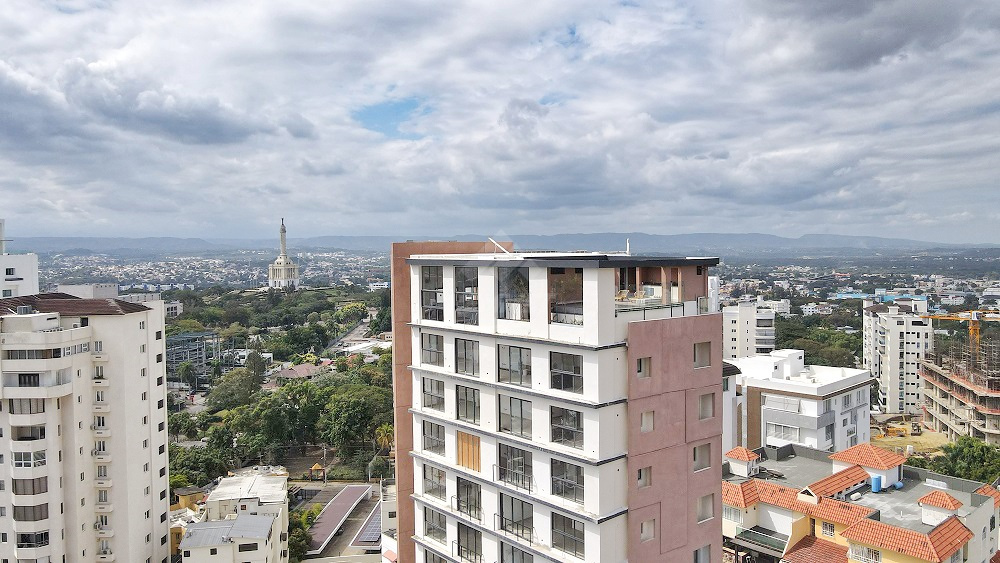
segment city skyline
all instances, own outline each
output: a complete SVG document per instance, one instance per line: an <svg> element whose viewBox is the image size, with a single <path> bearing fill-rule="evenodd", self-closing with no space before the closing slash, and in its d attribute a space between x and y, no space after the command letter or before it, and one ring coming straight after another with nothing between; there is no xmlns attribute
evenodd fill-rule
<svg viewBox="0 0 1000 563"><path fill-rule="evenodd" d="M438 237L448 232L531 233L638 231L658 233L759 232L790 236L812 233L856 234L968 243L999 240L992 168L997 124L997 7L988 3L841 2L834 5L711 2L646 4L642 2L449 6L285 3L249 8L229 1L196 7L166 1L154 7L79 0L24 5L6 11L0 59L0 148L4 157L0 193L30 200L7 223L20 236L150 236L193 233L206 237L272 237L276 216L295 217L295 237L355 233Z"/></svg>

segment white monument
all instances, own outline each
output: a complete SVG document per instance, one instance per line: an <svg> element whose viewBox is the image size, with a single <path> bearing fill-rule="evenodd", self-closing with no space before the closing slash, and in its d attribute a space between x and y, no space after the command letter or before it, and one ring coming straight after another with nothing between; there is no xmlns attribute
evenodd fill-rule
<svg viewBox="0 0 1000 563"><path fill-rule="evenodd" d="M282 217L280 231L280 254L276 260L269 266L268 277L269 287L282 289L287 288L296 288L299 284L299 270L298 265L291 261L287 255L286 240L286 229Z"/></svg>

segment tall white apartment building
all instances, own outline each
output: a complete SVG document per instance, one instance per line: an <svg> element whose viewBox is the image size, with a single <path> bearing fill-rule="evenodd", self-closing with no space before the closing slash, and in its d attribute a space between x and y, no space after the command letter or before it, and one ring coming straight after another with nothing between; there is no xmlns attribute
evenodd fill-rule
<svg viewBox="0 0 1000 563"><path fill-rule="evenodd" d="M0 300L0 482L7 485L0 493L0 560L23 562L125 562L166 563L169 553L166 400L162 302L131 304L111 299L81 299L63 294L46 294Z"/></svg>
<svg viewBox="0 0 1000 563"><path fill-rule="evenodd" d="M870 436L869 397L873 380L869 370L805 364L803 350L783 349L767 354L727 361L740 372L735 376L738 383L737 416L723 418L733 420L733 426L724 428L724 433L740 437L736 445L754 449L764 446L778 447L791 444L832 452L841 451L861 443L868 443Z"/></svg>
<svg viewBox="0 0 1000 563"><path fill-rule="evenodd" d="M399 497L399 560L423 563L461 562L494 563L665 561L721 561L721 496L715 478L721 474L722 378L720 315L708 310L707 271L718 259L653 257L583 253L515 253L447 254L451 243L404 243L393 246L393 291L406 290L402 306L394 309L394 327L406 321L410 339L397 334L396 345L405 339L412 348L405 376L412 395L396 395L397 429L411 427L412 448L401 443L396 475L411 478L412 495Z"/></svg>
<svg viewBox="0 0 1000 563"><path fill-rule="evenodd" d="M885 304L866 299L863 303L863 368L868 369L878 381L880 400L887 413L920 414L923 402L920 375L921 361L934 347L932 320L920 317L920 313L926 313L927 302L922 300L897 299L894 304Z"/></svg>
<svg viewBox="0 0 1000 563"><path fill-rule="evenodd" d="M773 309L762 306L756 301L748 301L723 308L723 343L724 357L728 359L738 358L760 354L767 354L775 349L775 330L774 325L775 313Z"/></svg>
<svg viewBox="0 0 1000 563"><path fill-rule="evenodd" d="M0 274L4 274L0 278L0 298L15 297L38 294L39 290L38 277L38 258L36 254L7 254L4 226L4 220L0 218Z"/></svg>
<svg viewBox="0 0 1000 563"><path fill-rule="evenodd" d="M288 543L288 514L287 473L282 470L274 474L269 467L222 479L206 500L202 521L187 525L179 546L183 563L285 563L289 562Z"/></svg>

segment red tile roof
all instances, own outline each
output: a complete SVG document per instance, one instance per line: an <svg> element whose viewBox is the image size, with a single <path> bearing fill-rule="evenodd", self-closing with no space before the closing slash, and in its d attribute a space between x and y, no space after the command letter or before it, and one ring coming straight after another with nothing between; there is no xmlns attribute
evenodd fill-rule
<svg viewBox="0 0 1000 563"><path fill-rule="evenodd" d="M814 536L806 536L789 549L781 561L788 563L848 563L848 548Z"/></svg>
<svg viewBox="0 0 1000 563"><path fill-rule="evenodd" d="M868 443L862 443L842 451L830 455L829 459L853 464L875 469L886 470L899 466L905 462L906 457L872 445Z"/></svg>
<svg viewBox="0 0 1000 563"><path fill-rule="evenodd" d="M942 563L973 537L973 533L964 526L956 516L951 516L936 527L928 534L924 534L871 519L863 519L845 529L841 535L846 539L866 544L881 549L889 550L936 563Z"/></svg>
<svg viewBox="0 0 1000 563"><path fill-rule="evenodd" d="M994 501L994 508L1000 508L1000 491L990 485L986 484L975 490L975 493L983 495L992 497Z"/></svg>
<svg viewBox="0 0 1000 563"><path fill-rule="evenodd" d="M994 553L992 557L990 558L989 562L992 563L1000 563L1000 551Z"/></svg>
<svg viewBox="0 0 1000 563"><path fill-rule="evenodd" d="M751 479L740 484L723 481L723 503L738 508L746 508L758 502L772 505L809 515L818 519L845 525L849 525L867 517L875 511L873 509L829 498L819 498L815 504L798 500L799 490L760 479Z"/></svg>
<svg viewBox="0 0 1000 563"><path fill-rule="evenodd" d="M121 315L138 312L149 311L148 307L138 303L131 303L114 299L83 299L62 293L53 293L0 299L0 314L12 314L16 312L18 306L26 305L41 313L57 313L68 316L111 315Z"/></svg>
<svg viewBox="0 0 1000 563"><path fill-rule="evenodd" d="M753 479L740 484L731 483L726 481L722 481L722 494L723 502L728 505L733 507L745 509L759 501L756 485L756 480Z"/></svg>
<svg viewBox="0 0 1000 563"><path fill-rule="evenodd" d="M939 491L933 491L918 499L918 503L946 509L954 511L961 507L964 504L944 491L937 490Z"/></svg>
<svg viewBox="0 0 1000 563"><path fill-rule="evenodd" d="M309 378L324 369L324 366L318 366L308 363L304 363L291 366L280 371L276 375L277 380L278 379Z"/></svg>
<svg viewBox="0 0 1000 563"><path fill-rule="evenodd" d="M725 453L725 457L745 462L749 462L754 461L760 458L760 456L752 451L744 447L738 446Z"/></svg>
<svg viewBox="0 0 1000 563"><path fill-rule="evenodd" d="M854 465L813 483L807 487L816 495L825 497L834 495L852 486L865 481L869 478L869 474L860 466Z"/></svg>

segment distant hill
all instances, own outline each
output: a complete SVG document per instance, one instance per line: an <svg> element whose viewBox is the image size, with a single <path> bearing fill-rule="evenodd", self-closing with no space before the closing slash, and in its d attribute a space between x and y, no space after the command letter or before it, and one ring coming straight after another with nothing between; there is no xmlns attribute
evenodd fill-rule
<svg viewBox="0 0 1000 563"><path fill-rule="evenodd" d="M991 244L946 244L916 240L863 236L809 234L794 238L758 233L702 233L663 235L640 233L592 233L588 234L514 235L499 237L513 241L519 250L562 250L625 251L627 238L633 253L657 253L683 255L726 255L832 253L836 254L903 253L931 250L946 251L1000 246ZM240 249L277 249L277 241L269 239L211 239L164 237L140 238L60 237L24 237L15 239L8 247L15 252L72 252L77 254L86 252L133 255L141 253L160 254L202 252L222 252ZM388 251L392 242L407 240L408 236L321 236L289 239L289 247L292 252L339 249L357 251ZM431 238L460 241L486 240L486 235L469 235ZM422 241L427 237L411 237Z"/></svg>

